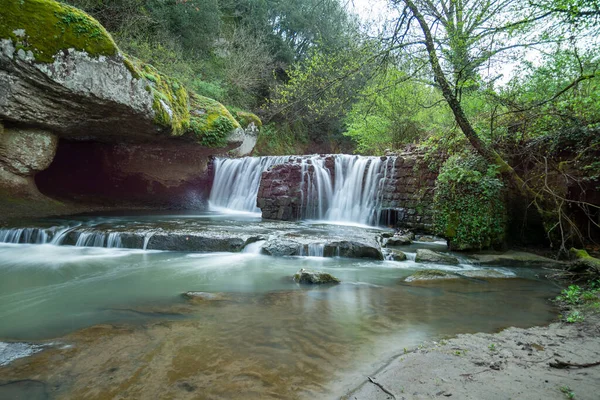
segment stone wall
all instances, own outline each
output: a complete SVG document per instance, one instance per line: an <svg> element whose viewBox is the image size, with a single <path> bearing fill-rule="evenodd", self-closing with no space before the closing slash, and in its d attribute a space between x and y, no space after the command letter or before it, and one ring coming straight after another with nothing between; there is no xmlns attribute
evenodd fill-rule
<svg viewBox="0 0 600 400"><path fill-rule="evenodd" d="M388 167L388 178L386 182L381 206L382 212L381 223L390 226L397 226L427 233L432 233L433 217L433 200L435 184L438 172L430 170L422 155L417 153L404 153L397 156L393 166Z"/></svg>
<svg viewBox="0 0 600 400"><path fill-rule="evenodd" d="M430 170L420 154L411 152L389 157L394 161L386 163L385 180L380 206L380 224L390 226L408 228L425 233L431 233L433 222L433 199L435 183L437 172ZM266 219L287 220L293 220L300 219L304 213L303 206L307 178L302 176L301 158L292 157L288 163L274 166L269 170L263 173L257 199L257 205L262 211L262 217ZM324 156L326 168L330 170L332 179L335 180L333 156ZM311 175L311 166L307 172ZM383 158L384 162L389 159Z"/></svg>

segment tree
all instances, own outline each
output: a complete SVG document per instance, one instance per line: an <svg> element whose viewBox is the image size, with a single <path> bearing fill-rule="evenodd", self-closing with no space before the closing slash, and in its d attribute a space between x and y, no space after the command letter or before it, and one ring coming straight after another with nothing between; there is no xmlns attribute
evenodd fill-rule
<svg viewBox="0 0 600 400"><path fill-rule="evenodd" d="M402 44L409 35L414 35L408 42L425 48L435 83L440 89L445 100L452 111L456 122L472 147L491 165L495 165L512 187L517 190L534 205L545 223L546 231L550 232L555 224L556 214L560 215L564 201L559 201L555 198L549 199L531 187L503 158L498 152L482 139L467 116L461 103L461 95L466 79L460 74L461 70L470 70L470 67L476 68L493 57L511 48L531 44L523 40L517 40L514 45L507 46L503 41L496 40L496 35L505 35L518 29L522 32L527 32L535 23L548 17L551 13L531 9L527 15L516 13L516 19L499 18L474 12L482 7L495 10L497 5L511 6L517 3L503 0L466 2L459 0L396 0L394 4L401 5L402 9L399 20L404 28L395 32L405 32L395 36L398 44ZM593 76L581 75L567 86L553 96L558 97L570 87ZM467 32L472 32L473 40L466 41ZM486 43L487 50L481 51L481 43ZM438 24L446 29L437 30ZM565 249L563 240L561 250ZM454 29L455 25L463 28ZM487 32L494 32L491 36Z"/></svg>

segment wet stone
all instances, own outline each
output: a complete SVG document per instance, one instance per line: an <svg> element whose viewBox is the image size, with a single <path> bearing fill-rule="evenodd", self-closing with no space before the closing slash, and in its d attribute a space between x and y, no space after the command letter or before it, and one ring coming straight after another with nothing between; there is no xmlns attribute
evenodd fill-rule
<svg viewBox="0 0 600 400"><path fill-rule="evenodd" d="M328 273L317 271L312 271L304 269L300 269L293 277L294 281L301 284L336 284L340 283L340 280Z"/></svg>

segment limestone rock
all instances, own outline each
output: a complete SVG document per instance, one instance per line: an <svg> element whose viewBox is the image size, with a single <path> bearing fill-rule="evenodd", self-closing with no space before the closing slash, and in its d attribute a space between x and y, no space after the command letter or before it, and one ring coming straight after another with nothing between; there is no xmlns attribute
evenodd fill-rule
<svg viewBox="0 0 600 400"><path fill-rule="evenodd" d="M458 265L459 261L457 258L450 255L441 253L426 249L418 249L416 255L415 261L421 263L432 263L439 264Z"/></svg>
<svg viewBox="0 0 600 400"><path fill-rule="evenodd" d="M57 140L56 136L48 132L37 129L22 129L4 128L0 133L0 185L9 196L29 198L42 197L33 181L33 177L36 173L45 169L49 166L56 152Z"/></svg>
<svg viewBox="0 0 600 400"><path fill-rule="evenodd" d="M458 274L465 277L474 278L511 278L515 275L507 275L495 270L487 269L483 269L481 270L472 270L460 271Z"/></svg>
<svg viewBox="0 0 600 400"><path fill-rule="evenodd" d="M537 266L544 267L561 267L565 263L545 257L530 253L518 251L508 251L503 253L491 253L475 254L471 255L479 264L484 265L520 266L528 266L533 267Z"/></svg>
<svg viewBox="0 0 600 400"><path fill-rule="evenodd" d="M265 253L272 256L290 256L299 255L301 247L301 244L295 241L287 239L277 238L271 238L263 245L262 250Z"/></svg>
<svg viewBox="0 0 600 400"><path fill-rule="evenodd" d="M372 243L357 241L337 241L326 243L324 247L324 257L332 257L336 256L350 258L367 258L379 260L383 260L384 258L381 249L378 244L374 242Z"/></svg>
<svg viewBox="0 0 600 400"><path fill-rule="evenodd" d="M318 271L312 271L304 269L300 269L293 277L294 281L301 284L335 284L340 283L340 280L331 275L331 274Z"/></svg>
<svg viewBox="0 0 600 400"><path fill-rule="evenodd" d="M432 270L424 270L418 271L404 280L406 282L430 281L435 280L441 280L456 279L457 276L444 271L434 269Z"/></svg>
<svg viewBox="0 0 600 400"><path fill-rule="evenodd" d="M386 247L393 246L399 246L408 245L412 244L412 240L407 236L395 236L393 237L388 239L386 243Z"/></svg>

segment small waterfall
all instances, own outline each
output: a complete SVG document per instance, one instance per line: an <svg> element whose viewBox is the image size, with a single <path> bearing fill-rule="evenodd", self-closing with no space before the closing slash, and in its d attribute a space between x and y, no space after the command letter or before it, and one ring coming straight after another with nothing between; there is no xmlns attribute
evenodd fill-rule
<svg viewBox="0 0 600 400"><path fill-rule="evenodd" d="M214 210L225 209L245 212L260 213L260 209L256 206L256 202L261 176L261 174L273 165L284 163L290 159L286 156L279 156L277 157L247 157L238 159L216 158L214 161L214 183L209 198L209 207Z"/></svg>
<svg viewBox="0 0 600 400"><path fill-rule="evenodd" d="M331 206L326 215L326 220L349 222L371 225L377 223L376 214L378 201L381 197L378 193L383 176L381 158L342 155L335 158L335 184Z"/></svg>
<svg viewBox="0 0 600 400"><path fill-rule="evenodd" d="M142 249L145 250L147 250L148 245L150 241L150 240L154 234L154 232L148 232L144 237L143 245Z"/></svg>
<svg viewBox="0 0 600 400"><path fill-rule="evenodd" d="M18 243L39 244L43 244L48 242L49 235L47 231L43 229L39 228L16 228L12 229L0 229L0 242L18 244Z"/></svg>
<svg viewBox="0 0 600 400"><path fill-rule="evenodd" d="M262 247L266 242L266 240L260 240L246 245L242 251L242 253L253 254L261 254L261 251Z"/></svg>
<svg viewBox="0 0 600 400"><path fill-rule="evenodd" d="M320 243L312 243L308 244L308 256L311 257L323 257L324 255L324 244Z"/></svg>
<svg viewBox="0 0 600 400"><path fill-rule="evenodd" d="M303 218L316 219L325 219L326 212L333 199L333 192L331 174L329 170L325 167L325 160L317 156L313 156L309 158L303 158L301 161L303 181L305 183L302 189L302 203L304 211Z"/></svg>
<svg viewBox="0 0 600 400"><path fill-rule="evenodd" d="M214 210L224 209L256 213L260 212L256 202L262 173L274 165L285 163L297 163L301 164L302 184L300 188L303 219L325 220L366 225L376 225L379 221L385 183L394 173L396 157L369 157L349 155L336 155L326 156L312 155L314 156L250 157L235 159L218 158L214 160L215 177L209 200L210 208Z"/></svg>

